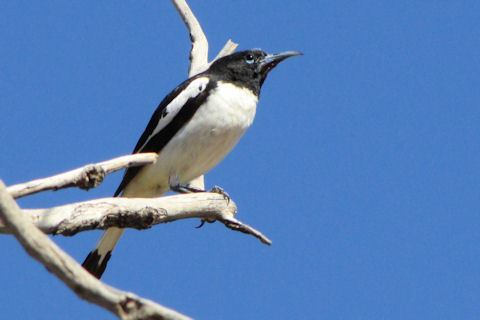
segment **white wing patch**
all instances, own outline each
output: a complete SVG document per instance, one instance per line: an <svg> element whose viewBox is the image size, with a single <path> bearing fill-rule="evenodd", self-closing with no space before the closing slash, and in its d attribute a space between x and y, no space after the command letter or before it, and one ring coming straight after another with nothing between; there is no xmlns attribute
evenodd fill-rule
<svg viewBox="0 0 480 320"><path fill-rule="evenodd" d="M154 136L170 123L189 99L194 98L204 91L209 83L209 79L206 77L201 77L193 81L176 97L171 101L163 111L164 116L161 117L154 130L146 140L144 144L138 149L141 150L146 146L153 136Z"/></svg>

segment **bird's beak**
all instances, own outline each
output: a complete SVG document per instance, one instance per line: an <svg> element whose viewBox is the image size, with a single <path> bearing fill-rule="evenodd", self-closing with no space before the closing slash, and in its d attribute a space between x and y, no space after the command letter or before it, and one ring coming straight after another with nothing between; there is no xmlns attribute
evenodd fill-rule
<svg viewBox="0 0 480 320"><path fill-rule="evenodd" d="M261 74L265 75L277 65L282 61L290 57L301 55L302 55L302 53L297 51L287 51L277 54L269 54L264 57L260 62L258 66L258 70Z"/></svg>

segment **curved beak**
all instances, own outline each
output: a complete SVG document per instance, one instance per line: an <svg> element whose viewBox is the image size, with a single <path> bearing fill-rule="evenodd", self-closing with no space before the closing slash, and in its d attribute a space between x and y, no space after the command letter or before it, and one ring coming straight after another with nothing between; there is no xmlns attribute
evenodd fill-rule
<svg viewBox="0 0 480 320"><path fill-rule="evenodd" d="M264 57L260 62L258 66L258 70L261 74L265 75L282 61L290 57L301 55L304 55L300 52L296 51L287 51L282 53L274 54L269 54Z"/></svg>

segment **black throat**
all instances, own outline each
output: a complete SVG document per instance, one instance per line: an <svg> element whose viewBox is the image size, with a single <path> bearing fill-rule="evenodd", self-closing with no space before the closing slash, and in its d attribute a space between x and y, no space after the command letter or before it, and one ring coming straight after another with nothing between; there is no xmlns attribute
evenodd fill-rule
<svg viewBox="0 0 480 320"><path fill-rule="evenodd" d="M252 91L255 95L259 96L261 88L261 80L259 75L257 74L246 72L241 72L247 70L226 70L226 72L218 73L210 73L210 78L215 81L219 81L228 82L240 87L246 88Z"/></svg>

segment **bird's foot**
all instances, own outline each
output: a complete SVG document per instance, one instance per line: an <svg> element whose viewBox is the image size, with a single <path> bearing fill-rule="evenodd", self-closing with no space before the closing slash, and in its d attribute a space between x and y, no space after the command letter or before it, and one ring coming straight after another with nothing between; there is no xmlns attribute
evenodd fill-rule
<svg viewBox="0 0 480 320"><path fill-rule="evenodd" d="M218 186L214 186L209 192L216 193L223 195L224 199L227 200L228 204L230 202L231 198L227 192L222 188Z"/></svg>
<svg viewBox="0 0 480 320"><path fill-rule="evenodd" d="M224 191L224 189L218 186L214 186L211 190L208 191L203 189L194 187L187 185L181 185L177 184L179 185L174 185L170 187L171 190L175 192L184 194L189 193L210 192L219 194L223 196L225 200L229 203L231 198L230 197L228 193ZM215 221L216 220L202 219L201 218L201 223L196 228L198 229L202 227L205 223L214 223Z"/></svg>
<svg viewBox="0 0 480 320"><path fill-rule="evenodd" d="M229 203L231 198L230 197L228 193L224 191L224 189L218 186L215 186L210 190L208 192L216 193L222 195L227 202ZM205 223L213 223L217 220L201 219L201 224L196 227L197 229L202 227ZM207 192L206 190L205 192Z"/></svg>

